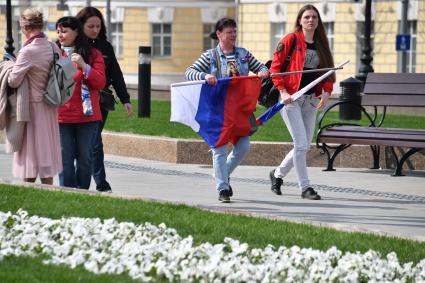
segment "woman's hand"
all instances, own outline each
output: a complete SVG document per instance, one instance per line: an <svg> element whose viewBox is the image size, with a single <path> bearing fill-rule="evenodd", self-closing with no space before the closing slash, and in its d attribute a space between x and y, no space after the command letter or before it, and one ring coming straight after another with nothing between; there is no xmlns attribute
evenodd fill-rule
<svg viewBox="0 0 425 283"><path fill-rule="evenodd" d="M216 77L214 75L208 74L205 77L205 79L209 85L216 85L218 81Z"/></svg>
<svg viewBox="0 0 425 283"><path fill-rule="evenodd" d="M285 90L281 90L280 93L280 95L282 99L282 103L286 105L292 103L292 98Z"/></svg>
<svg viewBox="0 0 425 283"><path fill-rule="evenodd" d="M87 64L84 61L81 55L77 53L72 53L71 56L71 61L75 62L82 70L84 72L85 72Z"/></svg>
<svg viewBox="0 0 425 283"><path fill-rule="evenodd" d="M323 92L321 96L319 96L320 100L320 101L317 106L317 109L323 109L325 107L330 96L331 95L327 92Z"/></svg>
<svg viewBox="0 0 425 283"><path fill-rule="evenodd" d="M260 71L261 72L257 73L257 76L261 78L262 79L263 79L269 76L269 72L267 71Z"/></svg>
<svg viewBox="0 0 425 283"><path fill-rule="evenodd" d="M122 106L124 106L124 110L126 111L128 116L131 116L133 112L132 107L133 106L129 103L126 103Z"/></svg>

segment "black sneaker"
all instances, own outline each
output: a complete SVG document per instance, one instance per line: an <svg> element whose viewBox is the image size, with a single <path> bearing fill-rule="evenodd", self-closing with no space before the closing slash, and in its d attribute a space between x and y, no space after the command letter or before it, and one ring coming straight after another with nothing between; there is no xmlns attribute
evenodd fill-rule
<svg viewBox="0 0 425 283"><path fill-rule="evenodd" d="M111 187L109 183L105 181L102 185L97 185L96 188L97 191L100 192L112 193L112 191Z"/></svg>
<svg viewBox="0 0 425 283"><path fill-rule="evenodd" d="M223 203L229 203L230 201L229 190L222 190L219 192L219 196L218 200Z"/></svg>
<svg viewBox="0 0 425 283"><path fill-rule="evenodd" d="M271 191L277 195L282 195L281 188L281 186L283 182L282 178L276 178L274 175L274 171L276 170L272 170L269 175L270 176L271 184Z"/></svg>
<svg viewBox="0 0 425 283"><path fill-rule="evenodd" d="M231 186L230 185L230 177L228 181L229 191L229 197L232 197L233 195L233 191Z"/></svg>
<svg viewBox="0 0 425 283"><path fill-rule="evenodd" d="M321 198L321 196L312 188L310 187L308 188L302 192L301 197L304 199L316 200L320 200Z"/></svg>

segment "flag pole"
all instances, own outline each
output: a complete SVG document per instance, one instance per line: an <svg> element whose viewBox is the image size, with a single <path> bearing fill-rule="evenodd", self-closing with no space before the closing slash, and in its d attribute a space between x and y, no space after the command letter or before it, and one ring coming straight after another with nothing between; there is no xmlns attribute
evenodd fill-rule
<svg viewBox="0 0 425 283"><path fill-rule="evenodd" d="M343 67L341 66L336 66L338 67L327 68L315 69L307 70L295 71L279 73L275 73L270 75L271 77L280 76L284 76L286 75L297 74L312 73L326 71L343 69Z"/></svg>
<svg viewBox="0 0 425 283"><path fill-rule="evenodd" d="M206 80L196 80L194 81L188 81L177 83L175 83L171 84L171 87L175 87L191 85L203 84L206 83Z"/></svg>
<svg viewBox="0 0 425 283"><path fill-rule="evenodd" d="M335 69L330 70L316 79L312 82L303 88L292 95L291 94L292 102L296 100L309 90L315 86L323 80L339 69L342 69L342 67L350 62L351 61L347 60L337 65ZM256 119L256 122L257 126L261 125L263 124L279 111L284 107L284 103L278 102L276 104L271 107Z"/></svg>
<svg viewBox="0 0 425 283"><path fill-rule="evenodd" d="M292 101L294 101L296 100L319 83L326 78L332 74L335 73L335 70L330 70L316 79L300 90L295 93L291 95ZM342 68L342 67L350 62L350 60L347 60L343 62L336 66L336 68Z"/></svg>

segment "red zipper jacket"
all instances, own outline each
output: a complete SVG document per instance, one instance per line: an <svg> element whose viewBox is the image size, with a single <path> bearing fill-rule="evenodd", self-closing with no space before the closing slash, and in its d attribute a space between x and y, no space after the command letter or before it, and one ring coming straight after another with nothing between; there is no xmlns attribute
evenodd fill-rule
<svg viewBox="0 0 425 283"><path fill-rule="evenodd" d="M102 120L102 115L100 109L99 95L98 90L103 89L106 83L105 66L102 54L96 49L92 47L89 59L89 64L91 68L88 78L84 78L84 74L80 68L77 69L77 73L74 77L75 82L75 86L73 95L67 103L60 107L58 111L59 115L59 123L82 123ZM81 89L81 85L83 78L85 81L90 91L93 110L93 116L84 116L82 108Z"/></svg>
<svg viewBox="0 0 425 283"><path fill-rule="evenodd" d="M302 31L295 32L296 40L296 47L291 56L291 59L286 70L287 72L294 71L300 71L304 69L304 64L307 46L304 39L304 35ZM292 45L293 39L293 34L291 33L284 36L280 41L283 46L282 50L277 50L274 52L274 56L269 73L280 73L288 53ZM297 91L298 91L301 81L302 74L294 74L290 75L272 77L273 82L277 89L280 91L284 89L291 95ZM322 95L322 91L331 93L333 89L333 83L330 79L326 79L315 86L315 92L316 96Z"/></svg>

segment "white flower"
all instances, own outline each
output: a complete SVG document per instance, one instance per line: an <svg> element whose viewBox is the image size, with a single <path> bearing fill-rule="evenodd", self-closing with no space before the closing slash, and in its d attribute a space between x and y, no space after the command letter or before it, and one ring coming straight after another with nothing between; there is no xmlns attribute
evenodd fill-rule
<svg viewBox="0 0 425 283"><path fill-rule="evenodd" d="M383 259L379 253L371 250L365 253L343 253L334 247L324 251L302 248L295 246L288 248L283 246L276 248L270 245L262 249L250 249L248 244L226 237L222 243L218 244L203 243L198 246L193 246L193 237L180 238L175 229L168 228L163 223L157 226L147 223L142 225L126 222L119 222L114 219L101 220L97 218L91 219L72 217L55 220L30 215L20 208L16 214L0 212L0 260L9 255L23 255L36 256L41 253L49 258L44 263L65 264L72 268L81 266L94 273L109 273L116 274L127 273L133 278L146 282L152 280L152 273L172 281L225 282L347 282L367 281L372 282L425 282L425 258L416 265L410 262L401 266L395 253L390 253Z"/></svg>

